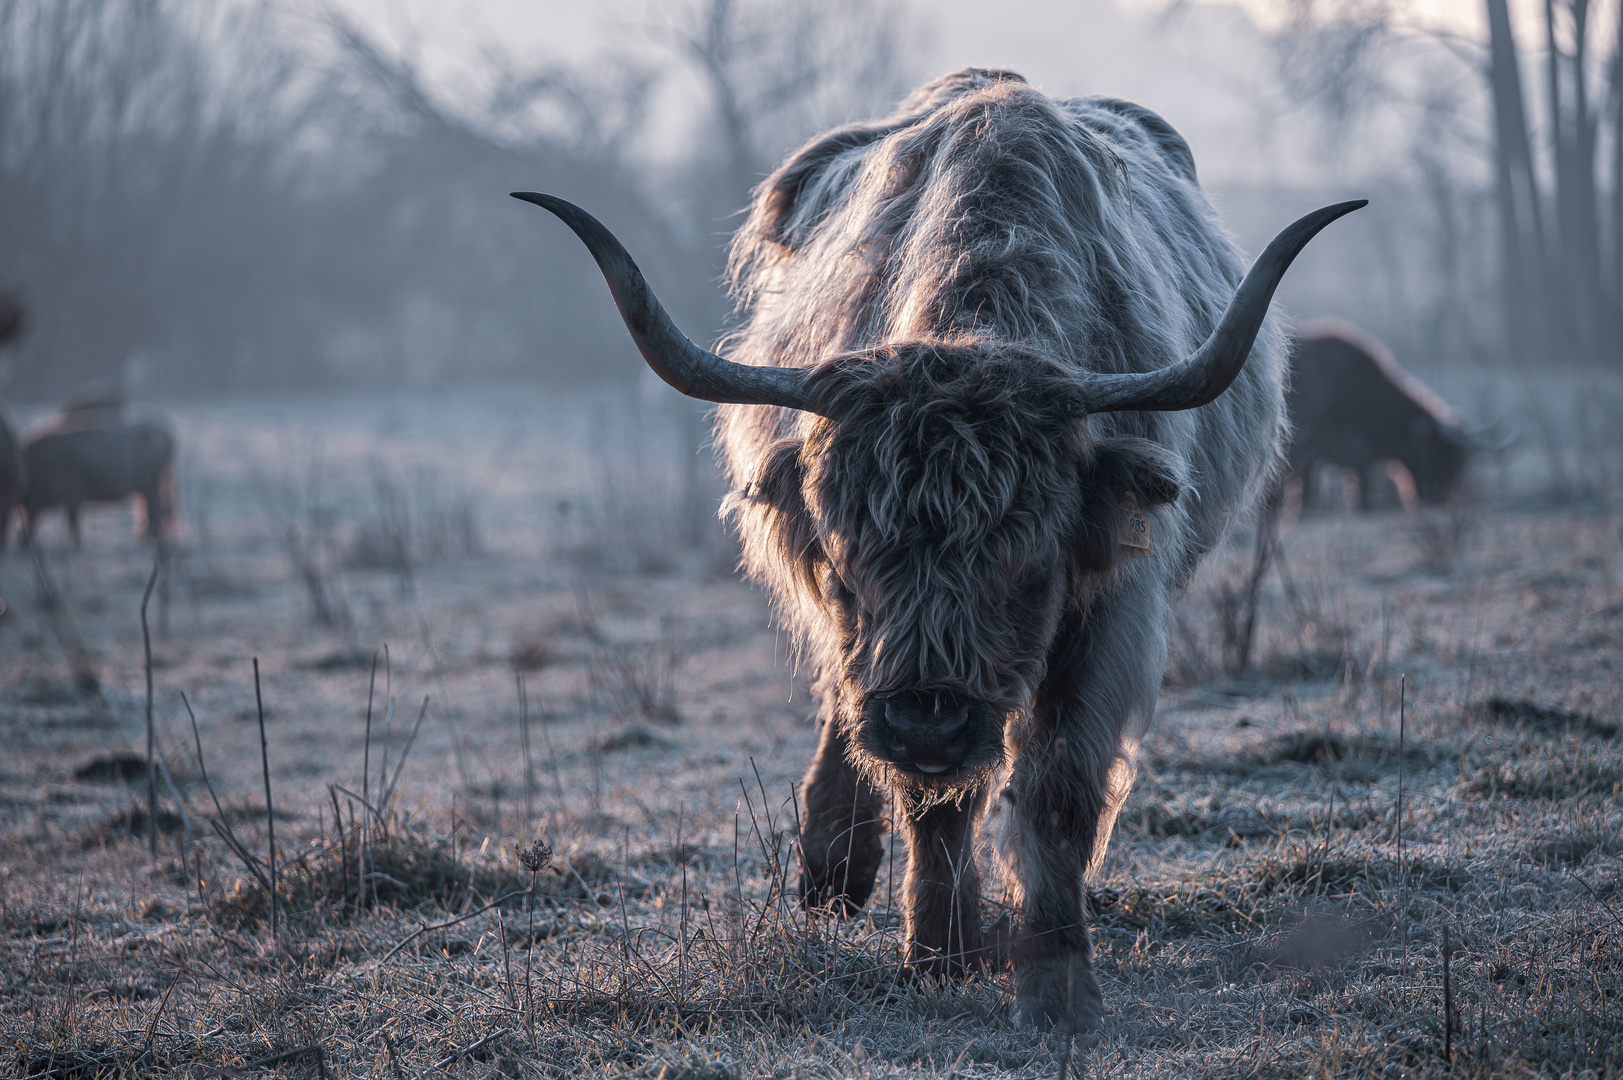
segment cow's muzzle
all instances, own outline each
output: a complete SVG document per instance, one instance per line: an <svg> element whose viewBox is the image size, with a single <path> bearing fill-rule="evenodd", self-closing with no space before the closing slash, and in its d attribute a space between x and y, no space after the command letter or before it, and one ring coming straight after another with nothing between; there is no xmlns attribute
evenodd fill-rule
<svg viewBox="0 0 1623 1080"><path fill-rule="evenodd" d="M862 744L871 755L922 781L950 782L987 767L997 756L1002 740L1000 714L993 706L944 691L924 690L869 696L863 707Z"/></svg>

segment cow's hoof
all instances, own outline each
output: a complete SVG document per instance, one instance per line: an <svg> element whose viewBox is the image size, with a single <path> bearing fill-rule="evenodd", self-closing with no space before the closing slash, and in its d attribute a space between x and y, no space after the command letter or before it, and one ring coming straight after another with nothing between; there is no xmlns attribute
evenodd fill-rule
<svg viewBox="0 0 1623 1080"><path fill-rule="evenodd" d="M855 898L827 882L827 874L819 875L803 872L800 878L799 887L800 900L803 908L842 918L849 918L859 913L867 897Z"/></svg>
<svg viewBox="0 0 1623 1080"><path fill-rule="evenodd" d="M1078 954L1070 957L1053 957L1016 967L1017 991L1013 1015L1015 1026L1022 1030L1059 1031L1071 1030L1081 1035L1099 1030L1103 1020L1103 997L1087 956Z"/></svg>
<svg viewBox="0 0 1623 1080"><path fill-rule="evenodd" d="M1037 1003L1017 1003L1013 1011L1012 1018L1016 1030L1042 1032L1071 1029L1077 1034L1091 1034L1099 1030L1103 1022L1103 1015L1099 1007L1089 1003L1080 1003L1075 1007L1071 1021L1067 1023L1063 1008L1051 1009Z"/></svg>

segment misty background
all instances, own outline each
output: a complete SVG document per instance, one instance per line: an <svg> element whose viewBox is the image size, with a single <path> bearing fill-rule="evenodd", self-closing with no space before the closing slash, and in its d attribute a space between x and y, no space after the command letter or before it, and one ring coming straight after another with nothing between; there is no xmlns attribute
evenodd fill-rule
<svg viewBox="0 0 1623 1080"><path fill-rule="evenodd" d="M1399 0L1284 0L1271 4L979 4L914 0L693 0L565 4L138 0L0 1L0 286L20 293L29 311L28 334L0 357L0 397L42 402L90 378L122 379L136 398L265 391L425 388L520 379L551 387L625 383L643 372L588 258L566 230L506 192L537 188L583 203L620 235L691 336L713 340L730 311L719 284L723 247L752 186L795 145L827 125L882 112L919 81L965 63L1011 66L1053 94L1101 93L1138 100L1162 113L1191 141L1205 185L1250 254L1298 213L1338 198L1369 197L1370 209L1320 240L1287 279L1280 301L1295 317L1343 316L1384 339L1417 371L1599 370L1623 360L1623 81L1616 0L1406 4Z"/></svg>

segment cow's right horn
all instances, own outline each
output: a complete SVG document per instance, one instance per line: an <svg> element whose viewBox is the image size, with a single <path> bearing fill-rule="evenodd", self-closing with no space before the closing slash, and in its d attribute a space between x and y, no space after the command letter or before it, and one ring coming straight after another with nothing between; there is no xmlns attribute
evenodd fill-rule
<svg viewBox="0 0 1623 1080"><path fill-rule="evenodd" d="M653 371L672 387L690 397L718 403L758 404L808 410L805 373L799 369L749 366L732 362L695 344L675 326L628 252L605 226L587 212L566 200L536 192L513 192L512 197L543 207L564 222L588 248L605 278L614 301L639 351Z"/></svg>
<svg viewBox="0 0 1623 1080"><path fill-rule="evenodd" d="M1368 204L1365 199L1326 206L1300 218L1277 235L1251 267L1214 331L1199 349L1181 361L1150 372L1122 374L1098 373L1088 375L1082 392L1087 412L1137 411L1177 411L1199 407L1218 398L1236 378L1249 355L1278 284L1296 256L1316 234L1333 221Z"/></svg>

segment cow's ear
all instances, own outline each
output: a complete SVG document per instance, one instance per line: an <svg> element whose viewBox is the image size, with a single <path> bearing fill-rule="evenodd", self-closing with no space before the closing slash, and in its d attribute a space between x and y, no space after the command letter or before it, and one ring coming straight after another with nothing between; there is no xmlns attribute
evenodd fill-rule
<svg viewBox="0 0 1623 1080"><path fill-rule="evenodd" d="M731 493L724 504L724 515L736 521L744 546L741 562L754 577L768 581L793 581L814 596L818 594L817 567L824 559L815 526L804 500L803 487L805 473L801 457L803 439L782 439L767 448L744 490Z"/></svg>
<svg viewBox="0 0 1623 1080"><path fill-rule="evenodd" d="M857 124L835 129L817 137L794 153L756 189L751 215L741 233L756 242L764 241L790 251L800 247L809 231L828 209L827 200L834 193L819 182L832 164L844 153L865 147L895 129L895 124Z"/></svg>
<svg viewBox="0 0 1623 1080"><path fill-rule="evenodd" d="M1091 487L1110 491L1120 495L1130 491L1145 508L1175 502L1186 483L1184 463L1176 454L1159 443L1134 437L1114 437L1099 440L1095 445L1090 474Z"/></svg>
<svg viewBox="0 0 1623 1080"><path fill-rule="evenodd" d="M1147 518L1140 534L1133 529L1135 515L1142 518L1143 511L1175 501L1185 485L1185 468L1178 456L1157 442L1129 437L1114 437L1098 440L1084 468L1082 515L1072 547L1073 568L1080 574L1100 573L1110 569L1126 553L1152 554L1155 539ZM1133 542L1136 535L1143 539L1143 547Z"/></svg>

